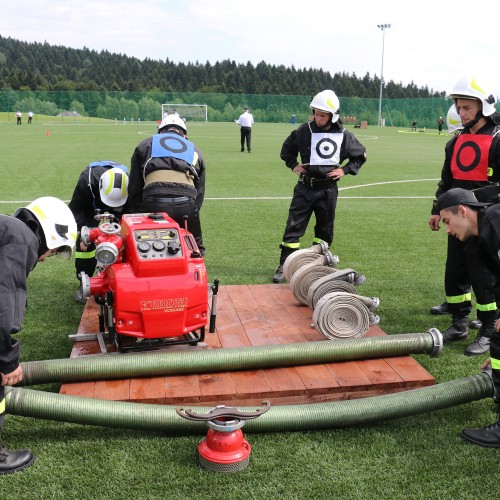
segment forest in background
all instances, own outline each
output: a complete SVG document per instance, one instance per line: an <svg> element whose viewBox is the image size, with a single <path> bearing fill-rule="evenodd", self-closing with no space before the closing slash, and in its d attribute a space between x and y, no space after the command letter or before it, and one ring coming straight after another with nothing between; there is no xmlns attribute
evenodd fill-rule
<svg viewBox="0 0 500 500"><path fill-rule="evenodd" d="M313 95L320 89L332 88L341 97L378 98L380 90L380 77L367 73L362 77L342 71L332 74L321 69L286 67L282 65L270 65L263 61L254 66L250 61L244 64L229 60L223 60L214 64L197 62L175 63L168 59L168 53L165 60L140 59L103 50L99 52L87 48L77 49L35 42L26 42L0 36L0 90L29 91L111 91L144 92L186 92L236 94ZM418 87L412 82L406 85L391 80L384 83L384 97L390 99L444 97L446 93L432 90L427 87Z"/></svg>

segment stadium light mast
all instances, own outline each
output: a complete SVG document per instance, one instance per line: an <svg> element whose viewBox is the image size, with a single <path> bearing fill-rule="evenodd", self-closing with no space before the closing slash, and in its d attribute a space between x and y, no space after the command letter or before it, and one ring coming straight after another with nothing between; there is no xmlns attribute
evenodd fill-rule
<svg viewBox="0 0 500 500"><path fill-rule="evenodd" d="M381 126L381 118L382 104L383 82L383 69L384 57L385 35L385 30L391 27L391 24L380 24L376 26L381 29L383 34L382 58L381 67L380 84L379 105L378 122L378 126Z"/></svg>

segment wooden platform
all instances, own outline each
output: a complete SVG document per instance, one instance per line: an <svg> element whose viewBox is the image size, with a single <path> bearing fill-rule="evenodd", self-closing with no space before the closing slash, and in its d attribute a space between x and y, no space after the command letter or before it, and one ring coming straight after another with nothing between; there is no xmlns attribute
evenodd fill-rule
<svg viewBox="0 0 500 500"><path fill-rule="evenodd" d="M273 404L300 404L372 396L432 385L436 380L410 356L281 368L234 372L75 383L63 384L59 393L94 398L170 405L187 404L209 406L223 404L230 406L243 406L260 405L265 398ZM205 340L207 349L253 346L311 341L326 340L322 335L311 327L312 310L296 301L288 285L265 285L220 286L217 313L217 332L212 334L206 333ZM97 307L93 300L89 300L83 312L78 334L84 334L98 331ZM74 342L71 357L100 353L98 341ZM387 335L377 326L372 326L366 336ZM187 350L194 347L181 347Z"/></svg>

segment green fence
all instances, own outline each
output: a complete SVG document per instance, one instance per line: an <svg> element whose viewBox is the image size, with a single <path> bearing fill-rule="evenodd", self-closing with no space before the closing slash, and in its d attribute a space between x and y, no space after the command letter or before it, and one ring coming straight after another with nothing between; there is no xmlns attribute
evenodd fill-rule
<svg viewBox="0 0 500 500"><path fill-rule="evenodd" d="M92 122L93 119L136 120L157 121L161 114L161 103L207 104L208 108L208 121L225 122L232 121L240 115L242 106L248 106L251 110L256 122L290 122L294 114L298 123L306 121L309 115L309 104L312 96L284 95L230 94L142 92L48 91L20 91L0 90L0 112L7 112L9 121L15 122L15 111L20 110L25 115L30 109L36 114L55 116L67 121L74 120L75 112ZM445 118L452 101L445 98L419 98L415 99L382 99L382 119L386 126L410 127L413 120L417 120L418 128L437 128L437 119L441 116ZM353 124L367 121L369 126L378 124L379 100L374 98L341 98L341 117L349 117L345 122Z"/></svg>

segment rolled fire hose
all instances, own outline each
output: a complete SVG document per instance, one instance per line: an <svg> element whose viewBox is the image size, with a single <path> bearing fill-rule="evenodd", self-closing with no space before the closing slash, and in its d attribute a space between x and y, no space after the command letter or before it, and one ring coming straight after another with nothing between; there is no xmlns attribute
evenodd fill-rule
<svg viewBox="0 0 500 500"><path fill-rule="evenodd" d="M137 377L145 377L216 372L224 371L280 367L340 361L386 357L425 353L434 356L439 355L443 347L442 334L436 329L431 329L425 333L412 333L354 339L346 339L341 342L321 341L250 347L188 351L134 353L118 356L91 356L62 359L25 362L21 364L23 371L22 385L30 385L54 382L68 382Z"/></svg>
<svg viewBox="0 0 500 500"><path fill-rule="evenodd" d="M326 255L322 258L326 260L318 259L315 261L305 265L298 269L293 275L290 281L290 288L296 299L302 304L307 305L307 297L310 286L318 279L330 274L332 274L338 271L335 267L331 267L326 261L327 257Z"/></svg>
<svg viewBox="0 0 500 500"><path fill-rule="evenodd" d="M299 268L318 259L320 259L322 255L329 255L333 263L333 267L336 267L339 262L338 256L334 255L328 250L328 246L324 241L319 244L313 245L312 247L305 249L298 250L290 254L285 261L283 267L284 276L287 281L290 281L292 276Z"/></svg>
<svg viewBox="0 0 500 500"><path fill-rule="evenodd" d="M246 421L245 432L277 432L339 428L370 423L411 416L459 405L493 396L493 383L490 375L483 373L474 376L421 388L380 396L324 403L297 405L271 406L269 410L256 419ZM148 431L157 431L174 434L185 433L206 433L206 423L189 420L180 417L173 406L144 404L110 401L57 394L20 388L6 387L6 412L15 415L81 424ZM198 407L191 407L192 410L206 413L214 408ZM245 408L250 412L256 408Z"/></svg>
<svg viewBox="0 0 500 500"><path fill-rule="evenodd" d="M358 273L352 269L343 269L331 274L328 274L314 281L309 287L307 298L307 303L313 310L320 298L327 293L338 291L342 291L350 293L357 293L355 286L358 286L366 282L365 276Z"/></svg>
<svg viewBox="0 0 500 500"><path fill-rule="evenodd" d="M378 308L379 302L379 298L370 298L344 292L333 292L325 295L318 301L313 312L313 326L327 338L332 340L350 338L358 338L363 336L367 333L370 325L379 323L379 317L372 313Z"/></svg>
<svg viewBox="0 0 500 500"><path fill-rule="evenodd" d="M307 300L309 307L314 310L315 307L320 298L328 293L337 292L342 292L354 294L357 294L357 289L351 283L341 280L333 278L333 275L328 275L315 281L309 288Z"/></svg>

